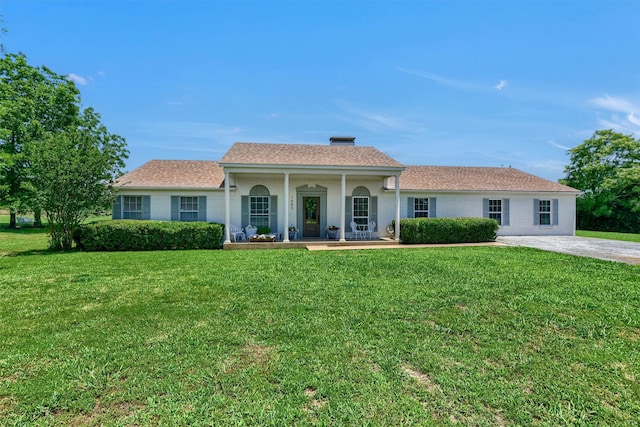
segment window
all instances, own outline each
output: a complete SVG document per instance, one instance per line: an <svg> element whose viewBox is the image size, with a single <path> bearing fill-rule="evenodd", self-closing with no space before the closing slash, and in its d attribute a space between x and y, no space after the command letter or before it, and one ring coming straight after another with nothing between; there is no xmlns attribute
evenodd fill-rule
<svg viewBox="0 0 640 427"><path fill-rule="evenodd" d="M551 200L539 200L538 205L538 211L539 225L551 225Z"/></svg>
<svg viewBox="0 0 640 427"><path fill-rule="evenodd" d="M496 199L482 198L483 208L483 218L488 218L493 219L498 222L500 227L509 226L510 224L510 198Z"/></svg>
<svg viewBox="0 0 640 427"><path fill-rule="evenodd" d="M499 225L502 225L502 200L500 199L490 199L489 202L489 218L497 221Z"/></svg>
<svg viewBox="0 0 640 427"><path fill-rule="evenodd" d="M122 219L142 219L142 196L123 196L122 215Z"/></svg>
<svg viewBox="0 0 640 427"><path fill-rule="evenodd" d="M174 221L192 222L199 221L207 221L206 202L206 196L171 196L171 220ZM143 208L144 206L144 197L143 199Z"/></svg>
<svg viewBox="0 0 640 427"><path fill-rule="evenodd" d="M250 196L250 224L259 227L269 227L269 197L261 196Z"/></svg>
<svg viewBox="0 0 640 427"><path fill-rule="evenodd" d="M356 222L359 225L369 225L370 207L370 195L369 191L366 187L360 186L354 189L352 193L352 220Z"/></svg>
<svg viewBox="0 0 640 427"><path fill-rule="evenodd" d="M270 227L270 194L268 189L262 185L256 185L250 190L249 203L249 223L257 227Z"/></svg>
<svg viewBox="0 0 640 427"><path fill-rule="evenodd" d="M369 223L369 197L355 196L357 197L353 197L353 220L359 225L364 225Z"/></svg>
<svg viewBox="0 0 640 427"><path fill-rule="evenodd" d="M414 218L422 218L420 217L429 218L429 198L414 198Z"/></svg>
<svg viewBox="0 0 640 427"><path fill-rule="evenodd" d="M189 222L198 221L198 197L192 196L180 196L180 202L179 219L180 221Z"/></svg>
<svg viewBox="0 0 640 427"><path fill-rule="evenodd" d="M436 207L437 197L407 197L407 218L436 218ZM375 206L371 209L375 211Z"/></svg>

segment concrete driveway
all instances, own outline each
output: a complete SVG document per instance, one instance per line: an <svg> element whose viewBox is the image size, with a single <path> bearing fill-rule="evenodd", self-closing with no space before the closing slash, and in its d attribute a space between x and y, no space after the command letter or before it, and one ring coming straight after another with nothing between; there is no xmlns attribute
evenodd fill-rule
<svg viewBox="0 0 640 427"><path fill-rule="evenodd" d="M525 246L553 252L558 252L573 255L590 257L605 260L623 262L631 264L640 264L640 243L571 236L499 236L497 241L509 246Z"/></svg>

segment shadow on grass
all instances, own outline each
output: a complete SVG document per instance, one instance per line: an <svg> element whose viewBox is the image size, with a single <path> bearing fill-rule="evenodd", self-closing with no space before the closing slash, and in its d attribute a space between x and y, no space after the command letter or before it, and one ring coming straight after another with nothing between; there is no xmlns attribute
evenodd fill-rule
<svg viewBox="0 0 640 427"><path fill-rule="evenodd" d="M31 225L24 225L20 226L20 225L15 228L9 228L8 224L0 224L0 233L17 234L47 234L48 230L46 226L39 227L35 227Z"/></svg>
<svg viewBox="0 0 640 427"><path fill-rule="evenodd" d="M17 251L9 251L5 252L0 250L0 257L13 257L35 255L47 255L62 254L67 253L76 252L76 250L66 251L55 251L51 249L29 249L31 250Z"/></svg>
<svg viewBox="0 0 640 427"><path fill-rule="evenodd" d="M7 256L20 256L60 254L78 252L79 250L75 248L68 251L56 251L49 248L49 228L46 223L41 227L35 227L30 224L22 224L15 228L9 228L9 216L0 214L0 257ZM110 219L110 216L89 217L85 222L89 222Z"/></svg>
<svg viewBox="0 0 640 427"><path fill-rule="evenodd" d="M9 228L8 223L0 224L0 257L9 256L47 255L59 253L48 248L48 227L34 227L30 225L23 225L16 228Z"/></svg>

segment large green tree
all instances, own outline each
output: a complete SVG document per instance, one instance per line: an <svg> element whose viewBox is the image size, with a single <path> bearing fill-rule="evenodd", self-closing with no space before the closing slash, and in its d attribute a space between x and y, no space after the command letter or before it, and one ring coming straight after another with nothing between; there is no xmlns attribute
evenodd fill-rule
<svg viewBox="0 0 640 427"><path fill-rule="evenodd" d="M576 147L569 150L571 163L565 168L566 177L560 182L583 191L577 200L577 208L578 228L598 230L630 232L640 232L640 140L630 135L625 135L609 130L598 130L591 137Z"/></svg>
<svg viewBox="0 0 640 427"><path fill-rule="evenodd" d="M27 172L30 160L25 156L24 148L27 143L42 139L45 134L64 129L76 123L80 114L80 94L74 83L64 76L57 74L45 67L34 67L29 64L24 54L4 54L0 60L0 205L10 210L10 227L16 227L16 213L30 209L36 213L36 222L39 222L39 207L36 203L37 199L28 184L30 177Z"/></svg>
<svg viewBox="0 0 640 427"><path fill-rule="evenodd" d="M103 212L112 205L113 197L111 185L120 174L128 154L124 138L109 133L104 125L100 123L100 116L91 109L85 109L75 125L57 131L46 133L42 139L30 141L25 148L30 164L29 172L32 178L29 183L39 205L46 214L51 238L50 247L57 250L71 250L74 235L79 225L89 216Z"/></svg>

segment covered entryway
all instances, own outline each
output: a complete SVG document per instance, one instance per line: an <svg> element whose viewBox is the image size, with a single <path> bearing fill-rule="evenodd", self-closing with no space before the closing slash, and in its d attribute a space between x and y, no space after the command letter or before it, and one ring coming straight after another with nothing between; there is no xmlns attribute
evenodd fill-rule
<svg viewBox="0 0 640 427"><path fill-rule="evenodd" d="M327 188L319 185L305 185L296 188L297 199L296 220L301 233L300 238L321 238L325 237L323 232L326 225L327 215Z"/></svg>
<svg viewBox="0 0 640 427"><path fill-rule="evenodd" d="M304 212L303 214L304 218L303 227L303 236L308 238L311 237L321 237L320 218L320 197L303 197L303 208Z"/></svg>

